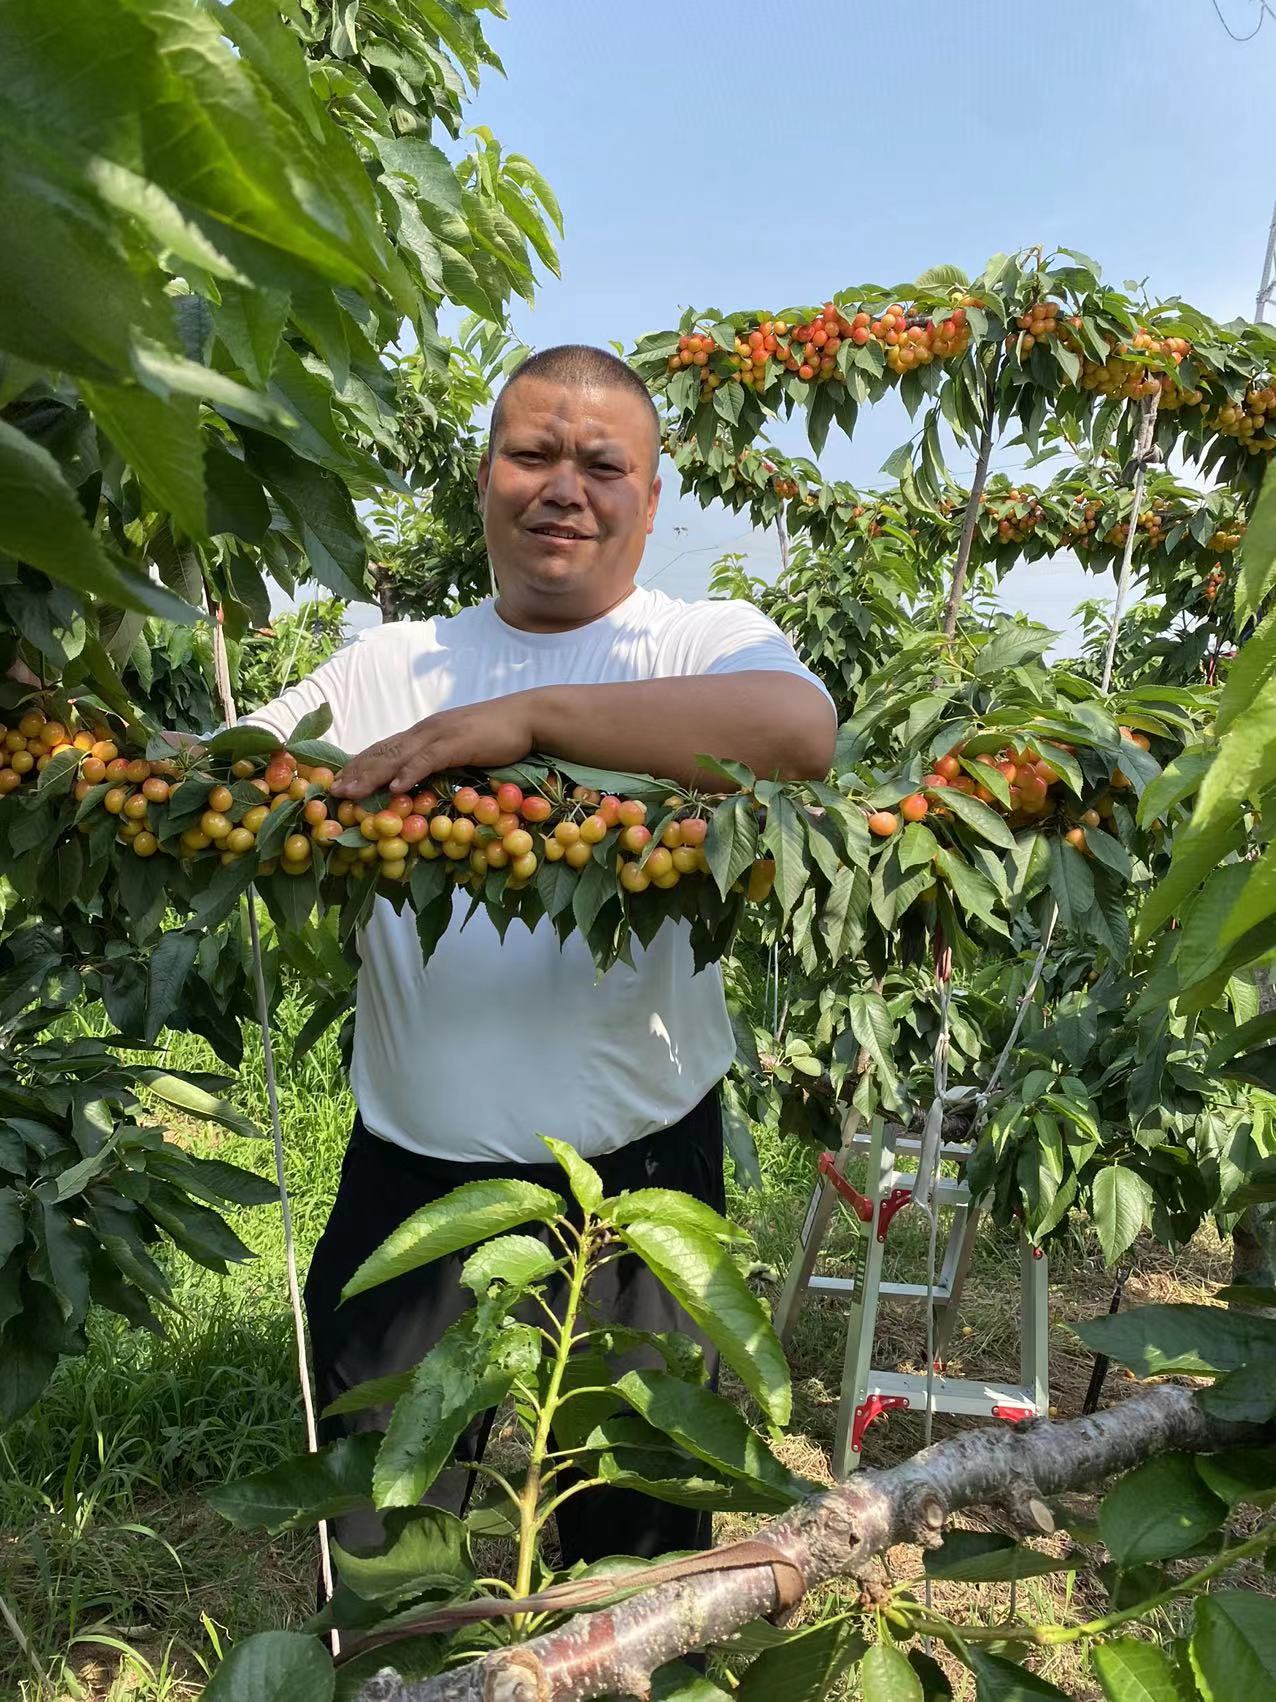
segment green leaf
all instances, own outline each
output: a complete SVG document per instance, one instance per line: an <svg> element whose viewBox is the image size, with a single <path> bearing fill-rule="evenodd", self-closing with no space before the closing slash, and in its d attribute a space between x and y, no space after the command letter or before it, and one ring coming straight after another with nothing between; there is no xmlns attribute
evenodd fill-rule
<svg viewBox="0 0 1276 1702"><path fill-rule="evenodd" d="M255 386L262 388L268 383L272 372L275 354L287 319L289 300L287 293L259 287L242 289L232 286L221 289L221 302L214 316L214 331L224 344L235 363Z"/></svg>
<svg viewBox="0 0 1276 1702"><path fill-rule="evenodd" d="M208 1091L186 1077L157 1069L145 1068L137 1071L137 1079L159 1098L198 1119L216 1122L247 1138L262 1139L264 1134L253 1122L237 1110L226 1100Z"/></svg>
<svg viewBox="0 0 1276 1702"><path fill-rule="evenodd" d="M1276 1321L1212 1306L1157 1304L1096 1318L1072 1326L1086 1346L1131 1367L1139 1377L1150 1377L1176 1372L1202 1375L1231 1371L1255 1361L1271 1361L1276 1354Z"/></svg>
<svg viewBox="0 0 1276 1702"><path fill-rule="evenodd" d="M365 1411L378 1406L391 1406L409 1390L414 1372L407 1370L364 1381L346 1390L327 1405L319 1416L327 1417Z"/></svg>
<svg viewBox="0 0 1276 1702"><path fill-rule="evenodd" d="M1008 935L1008 926L1001 913L1003 908L997 890L987 878L968 863L962 855L947 848L943 848L938 852L937 865L957 900L965 911L978 917L997 933Z"/></svg>
<svg viewBox="0 0 1276 1702"><path fill-rule="evenodd" d="M333 712L331 706L325 701L302 716L293 730L285 747L289 751L293 750L295 744L320 739L328 732L333 723Z"/></svg>
<svg viewBox="0 0 1276 1702"><path fill-rule="evenodd" d="M1024 662L1039 658L1062 634L1042 628L1029 627L1013 622L1006 622L989 640L978 653L972 670L976 678L988 679L998 673L1022 666Z"/></svg>
<svg viewBox="0 0 1276 1702"><path fill-rule="evenodd" d="M1092 1207L1095 1224L1106 1262L1110 1266L1131 1245L1146 1221L1152 1202L1152 1192L1146 1181L1134 1171L1116 1163L1099 1170L1092 1183Z"/></svg>
<svg viewBox="0 0 1276 1702"><path fill-rule="evenodd" d="M1015 846L1014 836L999 815L977 799L948 786L937 790L938 801L951 809L954 814L991 843L1012 851Z"/></svg>
<svg viewBox="0 0 1276 1702"><path fill-rule="evenodd" d="M441 1508L416 1509L380 1553L369 1555L355 1554L333 1542L333 1556L342 1583L362 1599L379 1601L388 1608L407 1597L432 1592L458 1593L472 1578L465 1525L459 1518Z"/></svg>
<svg viewBox="0 0 1276 1702"><path fill-rule="evenodd" d="M763 1438L753 1431L730 1402L702 1385L692 1384L667 1372L646 1369L627 1372L616 1385L616 1390L646 1422L674 1440L683 1449L727 1477L743 1478L769 1493L770 1505L778 1512L815 1492L818 1486L793 1474L775 1458Z"/></svg>
<svg viewBox="0 0 1276 1702"><path fill-rule="evenodd" d="M845 1673L864 1649L864 1640L845 1619L836 1619L801 1629L778 1646L763 1651L748 1667L738 1688L732 1693L737 1702L814 1702L825 1702L830 1695L839 1692Z"/></svg>
<svg viewBox="0 0 1276 1702"><path fill-rule="evenodd" d="M152 614L184 625L204 620L203 614L152 581L143 566L110 556L88 525L78 499L50 453L4 420L0 420L0 550L45 572L51 579L118 608Z"/></svg>
<svg viewBox="0 0 1276 1702"><path fill-rule="evenodd" d="M712 1238L681 1225L640 1220L621 1227L621 1236L714 1344L773 1423L786 1424L791 1410L791 1390L786 1359L770 1320L726 1251Z"/></svg>
<svg viewBox="0 0 1276 1702"><path fill-rule="evenodd" d="M1174 1670L1164 1652L1154 1644L1133 1638L1119 1638L1107 1643L1096 1643L1091 1650L1091 1663L1107 1702L1187 1702Z"/></svg>
<svg viewBox="0 0 1276 1702"><path fill-rule="evenodd" d="M1085 932L1095 900L1094 879L1084 855L1058 836L1052 836L1048 840L1051 866L1050 889L1058 904L1061 923L1068 929Z"/></svg>
<svg viewBox="0 0 1276 1702"><path fill-rule="evenodd" d="M240 428L250 463L298 531L301 547L316 577L335 595L348 601L364 601L369 595L364 579L367 558L364 536L348 487L335 473L301 457L262 434Z"/></svg>
<svg viewBox="0 0 1276 1702"><path fill-rule="evenodd" d="M186 1186L201 1189L205 1194L246 1206L273 1203L278 1197L278 1186L273 1176L268 1178L223 1160L200 1158L184 1153L183 1171L187 1176Z"/></svg>
<svg viewBox="0 0 1276 1702"><path fill-rule="evenodd" d="M691 1195L671 1189L648 1188L627 1191L603 1202L603 1214L611 1224L622 1225L641 1219L678 1226L723 1242L749 1242L751 1238L747 1231Z"/></svg>
<svg viewBox="0 0 1276 1702"><path fill-rule="evenodd" d="M1196 1468L1209 1489L1231 1507L1241 1503L1248 1503L1260 1508L1266 1508L1276 1502L1276 1446L1228 1449L1217 1454L1196 1456Z"/></svg>
<svg viewBox="0 0 1276 1702"><path fill-rule="evenodd" d="M204 1702L333 1702L335 1675L330 1656L318 1639L289 1631L263 1631L235 1645L203 1691Z"/></svg>
<svg viewBox="0 0 1276 1702"><path fill-rule="evenodd" d="M377 1507L413 1506L420 1501L451 1458L457 1442L473 1418L504 1400L516 1378L533 1374L540 1357L540 1341L533 1326L506 1323L502 1304L484 1301L451 1325L414 1371L411 1387L395 1406L373 1469L373 1494Z"/></svg>
<svg viewBox="0 0 1276 1702"><path fill-rule="evenodd" d="M1065 1694L1048 1681L1016 1662L1001 1656L990 1654L972 1646L967 1649L966 1657L977 1678L976 1702L1069 1702Z"/></svg>
<svg viewBox="0 0 1276 1702"><path fill-rule="evenodd" d="M896 1026L882 995L869 991L858 991L851 994L847 1002L847 1020L855 1039L871 1058L882 1091L883 1101L889 1107L899 1102L899 1084L892 1057L896 1039Z"/></svg>
<svg viewBox="0 0 1276 1702"><path fill-rule="evenodd" d="M0 1190L0 1265L4 1264L14 1249L21 1245L25 1234L25 1226L20 1197L14 1187L5 1187Z"/></svg>
<svg viewBox="0 0 1276 1702"><path fill-rule="evenodd" d="M63 1317L74 1327L82 1322L88 1310L90 1296L88 1238L85 1231L74 1224L68 1212L52 1202L43 1201L40 1215L34 1221L38 1239L42 1235L47 1266Z"/></svg>
<svg viewBox="0 0 1276 1702"><path fill-rule="evenodd" d="M167 1022L177 1013L183 988L200 948L202 935L194 930L173 930L162 936L148 956L147 964L146 1020L142 1038L149 1043L153 1042Z"/></svg>
<svg viewBox="0 0 1276 1702"><path fill-rule="evenodd" d="M342 1438L319 1449L316 1454L298 1456L244 1478L211 1487L205 1496L217 1512L239 1529L265 1528L280 1531L312 1525L370 1504L373 1463L382 1438L377 1433L367 1433Z"/></svg>
<svg viewBox="0 0 1276 1702"><path fill-rule="evenodd" d="M1237 1423L1267 1423L1276 1413L1276 1362L1255 1361L1239 1367L1219 1379L1210 1387L1200 1391L1197 1398L1203 1409L1217 1419Z"/></svg>
<svg viewBox="0 0 1276 1702"><path fill-rule="evenodd" d="M530 1221L550 1222L563 1212L561 1197L538 1185L515 1179L495 1179L465 1183L408 1217L355 1272L342 1291L342 1299L348 1299L394 1277Z"/></svg>
<svg viewBox="0 0 1276 1702"><path fill-rule="evenodd" d="M1259 1697L1276 1693L1276 1612L1269 1597L1255 1590L1220 1590L1197 1596L1194 1603L1195 1626L1190 1646L1191 1661L1206 1702L1256 1702Z"/></svg>
<svg viewBox="0 0 1276 1702"><path fill-rule="evenodd" d="M859 1665L859 1679L863 1702L925 1702L921 1681L902 1653L889 1644L877 1643L867 1649Z"/></svg>
<svg viewBox="0 0 1276 1702"><path fill-rule="evenodd" d="M1141 826L1147 826L1153 821L1166 815L1173 806L1196 792L1212 761L1212 753L1197 749L1185 751L1166 765L1160 774L1150 781L1139 800L1137 816Z"/></svg>
<svg viewBox="0 0 1276 1702"><path fill-rule="evenodd" d="M56 1367L59 1355L56 1334L60 1321L53 1296L44 1292L44 1303L49 1310L38 1312L25 1297L22 1310L9 1319L0 1335L0 1424L9 1425L29 1410L45 1388Z"/></svg>
<svg viewBox="0 0 1276 1702"><path fill-rule="evenodd" d="M542 1141L567 1175L573 1196L586 1214L597 1214L603 1197L603 1184L596 1169L567 1143L547 1136L540 1136Z"/></svg>
<svg viewBox="0 0 1276 1702"><path fill-rule="evenodd" d="M1011 1538L998 1533L951 1529L946 1532L941 1548L924 1554L924 1571L930 1577L971 1583L1003 1582L1060 1571L1074 1571L1086 1563L1080 1554L1055 1556L1018 1544Z"/></svg>
<svg viewBox="0 0 1276 1702"><path fill-rule="evenodd" d="M748 1480L720 1475L671 1443L667 1437L632 1414L611 1415L580 1440L594 1452L591 1469L609 1484L637 1491L659 1501L701 1510L751 1513L775 1511L775 1503L769 1490Z"/></svg>
<svg viewBox="0 0 1276 1702"><path fill-rule="evenodd" d="M788 917L801 896L809 879L805 837L796 809L782 793L777 792L768 803L765 824L761 837L761 845L772 854L776 865L775 889L784 915Z"/></svg>
<svg viewBox="0 0 1276 1702"><path fill-rule="evenodd" d="M1250 518L1237 560L1238 569L1235 602L1236 619L1239 625L1256 616L1276 580L1276 475L1270 466Z"/></svg>
<svg viewBox="0 0 1276 1702"><path fill-rule="evenodd" d="M735 793L715 809L711 818L704 848L709 867L721 895L725 898L735 881L749 869L755 859L758 843L758 831L755 801L746 793Z"/></svg>
<svg viewBox="0 0 1276 1702"><path fill-rule="evenodd" d="M1186 1552L1220 1526L1227 1515L1227 1505L1209 1490L1198 1475L1191 1454L1169 1454L1146 1462L1121 1478L1105 1497L1099 1512L1099 1531L1115 1562L1121 1568L1173 1558Z"/></svg>
<svg viewBox="0 0 1276 1702"><path fill-rule="evenodd" d="M198 404L192 397L161 397L139 385L115 386L82 381L82 389L97 423L150 494L154 507L168 514L179 530L196 539L207 532L203 453Z"/></svg>
<svg viewBox="0 0 1276 1702"><path fill-rule="evenodd" d="M459 1282L477 1295L485 1294L493 1282L497 1281L522 1289L544 1278L558 1268L559 1261L545 1243L530 1235L509 1234L484 1242L462 1266Z"/></svg>

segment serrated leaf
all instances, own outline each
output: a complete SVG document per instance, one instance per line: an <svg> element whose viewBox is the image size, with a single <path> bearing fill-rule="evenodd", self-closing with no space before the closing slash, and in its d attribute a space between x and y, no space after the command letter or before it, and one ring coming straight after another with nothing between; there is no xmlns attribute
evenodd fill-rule
<svg viewBox="0 0 1276 1702"><path fill-rule="evenodd" d="M530 1221L550 1222L563 1211L563 1201L550 1190L523 1180L511 1178L466 1182L412 1214L360 1265L341 1291L344 1300L404 1273Z"/></svg>
<svg viewBox="0 0 1276 1702"><path fill-rule="evenodd" d="M736 793L716 808L711 818L704 848L709 867L721 896L725 898L736 880L753 864L759 843L755 801L745 793Z"/></svg>

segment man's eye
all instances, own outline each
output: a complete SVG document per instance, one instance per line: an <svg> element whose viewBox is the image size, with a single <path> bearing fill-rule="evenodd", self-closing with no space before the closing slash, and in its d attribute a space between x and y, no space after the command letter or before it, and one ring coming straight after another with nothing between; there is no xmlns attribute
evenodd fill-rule
<svg viewBox="0 0 1276 1702"><path fill-rule="evenodd" d="M616 464L603 462L594 464L593 471L606 475L620 474L624 470Z"/></svg>

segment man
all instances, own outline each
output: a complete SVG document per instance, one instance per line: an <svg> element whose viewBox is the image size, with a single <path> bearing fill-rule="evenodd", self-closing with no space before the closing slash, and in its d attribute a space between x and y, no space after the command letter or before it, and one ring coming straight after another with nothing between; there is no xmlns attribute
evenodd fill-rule
<svg viewBox="0 0 1276 1702"><path fill-rule="evenodd" d="M353 799L457 766L502 766L535 751L600 767L691 782L701 754L738 759L762 775L822 778L832 762L836 718L829 698L773 624L744 602L682 603L634 584L660 494L658 417L643 384L624 363L599 349L566 345L529 358L499 396L478 478L497 597L455 616L370 629L253 718L285 739L302 715L326 700L333 712L332 739L356 752L333 791ZM734 1052L718 969L695 973L685 925L666 924L649 947L598 980L584 943L573 936L562 949L550 924L498 934L482 912L446 935L424 966L412 916L380 901L362 933L352 1076L358 1113L331 1216L315 1253L305 1290L320 1406L356 1383L416 1365L469 1300L457 1281L461 1258L439 1261L339 1305L340 1290L361 1262L412 1212L465 1180L516 1173L563 1188L537 1134L562 1137L597 1165L610 1193L637 1186L677 1187L722 1209L722 1137L716 1090ZM699 1515L624 1491L598 1490L570 1499L558 1517L564 1560L705 1546L709 1529ZM598 1313L612 1323L698 1334L677 1306L631 1258L605 1268L591 1294ZM336 1523L345 1547L374 1537L376 1522L356 1517ZM343 1421L353 1427L384 1427L385 1408Z"/></svg>

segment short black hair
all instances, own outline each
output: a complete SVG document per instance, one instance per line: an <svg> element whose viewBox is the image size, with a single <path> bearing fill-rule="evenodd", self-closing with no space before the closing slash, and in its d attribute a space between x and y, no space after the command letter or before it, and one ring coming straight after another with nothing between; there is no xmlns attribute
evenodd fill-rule
<svg viewBox="0 0 1276 1702"><path fill-rule="evenodd" d="M605 388L625 390L643 402L649 414L653 440L653 471L659 460L661 437L660 417L646 385L633 368L610 351L592 345L568 344L555 346L531 354L513 370L495 401L489 429L489 442L494 444L500 427L504 397L523 378L537 378L579 388Z"/></svg>

